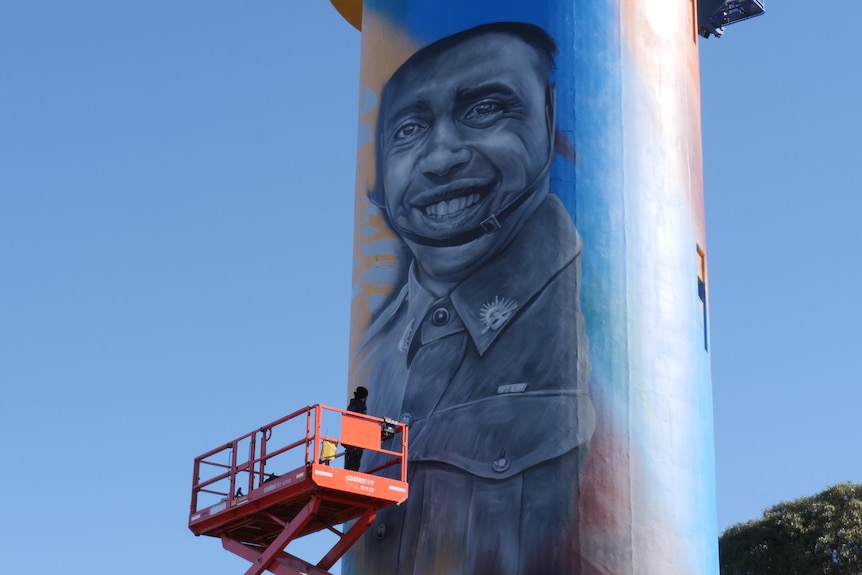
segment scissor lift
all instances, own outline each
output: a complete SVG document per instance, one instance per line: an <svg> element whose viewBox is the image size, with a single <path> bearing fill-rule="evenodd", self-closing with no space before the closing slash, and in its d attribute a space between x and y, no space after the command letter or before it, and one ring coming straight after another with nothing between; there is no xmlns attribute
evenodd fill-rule
<svg viewBox="0 0 862 575"><path fill-rule="evenodd" d="M245 575L259 575L267 570L278 575L328 575L328 571L371 525L379 509L402 503L408 497L407 474L407 429L404 424L321 405L313 404L195 458L189 526L195 534L220 538L224 548L252 562ZM313 565L284 551L290 541L324 529L334 533L338 540L320 561ZM384 463L361 472L346 470L340 464L339 443L383 454L373 459ZM343 532L335 527L350 521L356 521ZM394 439L385 443L393 450L382 448L381 437Z"/></svg>

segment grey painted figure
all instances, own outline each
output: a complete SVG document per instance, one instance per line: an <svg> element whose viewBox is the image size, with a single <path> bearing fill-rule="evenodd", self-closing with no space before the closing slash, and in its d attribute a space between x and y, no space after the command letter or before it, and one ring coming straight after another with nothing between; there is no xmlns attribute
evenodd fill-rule
<svg viewBox="0 0 862 575"><path fill-rule="evenodd" d="M528 24L496 22L449 36L417 52L393 75L383 90L377 129L377 184L370 197L385 209L389 224L414 255L404 287L372 323L362 344L359 372L372 392L368 412L410 423L409 500L400 507L382 511L351 559L361 573L413 574L442 573L489 574L578 573L578 485L596 420L588 391L588 348L579 300L581 238L559 199L550 192L550 171L554 156L554 43L543 30ZM373 468L378 461L369 454L362 468Z"/></svg>

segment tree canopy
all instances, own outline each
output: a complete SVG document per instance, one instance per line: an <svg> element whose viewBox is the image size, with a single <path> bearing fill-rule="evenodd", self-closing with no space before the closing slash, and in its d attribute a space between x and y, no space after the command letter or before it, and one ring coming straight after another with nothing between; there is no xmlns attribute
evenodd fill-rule
<svg viewBox="0 0 862 575"><path fill-rule="evenodd" d="M781 503L767 509L762 518L730 527L719 537L720 575L862 575L862 484L844 483L830 487L815 495Z"/></svg>

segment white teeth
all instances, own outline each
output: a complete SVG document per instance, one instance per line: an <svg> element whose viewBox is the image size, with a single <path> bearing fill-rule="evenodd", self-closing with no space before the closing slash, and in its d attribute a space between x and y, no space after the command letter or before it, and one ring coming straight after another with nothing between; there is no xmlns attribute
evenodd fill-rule
<svg viewBox="0 0 862 575"><path fill-rule="evenodd" d="M434 204L429 205L424 208L426 215L439 218L453 216L459 213L465 209L474 205L479 202L480 196L477 192L469 195L449 200L444 200Z"/></svg>

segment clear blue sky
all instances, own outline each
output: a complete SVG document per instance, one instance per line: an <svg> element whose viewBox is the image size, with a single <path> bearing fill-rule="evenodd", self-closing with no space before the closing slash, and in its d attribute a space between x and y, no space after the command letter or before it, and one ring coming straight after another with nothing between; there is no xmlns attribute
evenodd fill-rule
<svg viewBox="0 0 862 575"><path fill-rule="evenodd" d="M325 0L234 2L0 2L0 419L4 521L0 530L0 572L39 575L61 571L72 575L190 573L235 575L247 567L213 540L197 539L186 529L192 457L305 404L345 402L360 34L343 21ZM856 295L860 281L857 220L862 207L857 171L862 155L861 2L839 0L823 10L807 1L769 1L767 16L729 28L725 38L702 42L703 115L719 529L758 516L765 507L845 480L862 481L859 422L862 403L862 305ZM296 550L316 559L316 542Z"/></svg>

